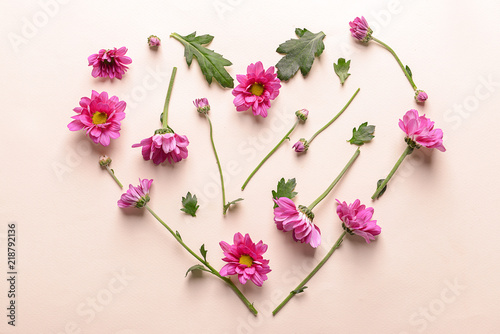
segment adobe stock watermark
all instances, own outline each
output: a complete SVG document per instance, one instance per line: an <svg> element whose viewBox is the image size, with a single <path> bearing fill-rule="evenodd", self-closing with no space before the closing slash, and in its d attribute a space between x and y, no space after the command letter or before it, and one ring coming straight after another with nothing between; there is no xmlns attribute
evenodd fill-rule
<svg viewBox="0 0 500 334"><path fill-rule="evenodd" d="M7 37L15 53L18 53L21 47L28 44L30 40L31 40L37 36L42 28L43 28L49 23L50 19L55 17L59 13L61 4L62 6L70 2L70 0L39 0L37 3L39 8L34 14L28 17L24 16L21 18L18 30L19 33L10 31L7 35Z"/></svg>
<svg viewBox="0 0 500 334"><path fill-rule="evenodd" d="M471 114L472 114L478 110L482 102L483 102L490 98L497 90L500 86L500 82L494 81L492 75L490 74L487 76L481 76L477 79L478 83L475 87L473 94L466 96L461 103L455 103L452 108L447 109L443 115L444 122L453 123L452 128L455 130L459 128L464 120L469 118Z"/></svg>
<svg viewBox="0 0 500 334"><path fill-rule="evenodd" d="M63 329L52 333L55 334L75 334L84 333L83 327L87 324L90 324L98 315L101 312L113 302L115 296L123 292L123 291L135 277L130 275L124 267L119 271L113 272L113 277L109 280L105 286L90 296L86 297L84 301L80 302L75 308L75 312L79 317L77 320L69 321L65 324Z"/></svg>
<svg viewBox="0 0 500 334"><path fill-rule="evenodd" d="M385 28L389 26L395 16L401 14L404 9L402 5L400 0L391 0L387 2L386 7L379 10L371 10L369 14L364 16L373 32L374 35L378 35ZM364 47L358 43L348 42L345 41L340 44L341 53L345 59L350 58L354 54L360 49ZM347 31L348 27L347 25L346 29Z"/></svg>
<svg viewBox="0 0 500 334"><path fill-rule="evenodd" d="M80 140L74 147L67 146L65 149L66 153L63 160L59 161L55 161L51 163L51 167L59 182L64 182L64 174L73 172L74 169L81 165L83 158L89 156L92 150L91 145L88 138Z"/></svg>
<svg viewBox="0 0 500 334"><path fill-rule="evenodd" d="M225 16L227 12L231 12L234 11L237 6L241 5L244 1L242 0L214 0L213 5L214 9L218 16L220 20L225 20Z"/></svg>
<svg viewBox="0 0 500 334"><path fill-rule="evenodd" d="M463 291L467 289L467 286L460 283L456 277L453 281L447 280L444 281L444 287L439 294L427 304L418 308L415 312L411 314L408 321L411 327L419 333L423 333L428 328L431 323L435 322L438 318L449 306L457 301ZM409 334L411 332L403 331L398 334Z"/></svg>

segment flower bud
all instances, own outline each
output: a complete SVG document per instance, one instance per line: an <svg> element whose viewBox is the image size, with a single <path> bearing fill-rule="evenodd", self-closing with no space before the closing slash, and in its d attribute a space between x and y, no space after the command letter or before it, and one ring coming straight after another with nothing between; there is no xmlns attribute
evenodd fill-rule
<svg viewBox="0 0 500 334"><path fill-rule="evenodd" d="M157 47L161 45L161 41L157 36L153 35L152 35L148 37L148 43L150 47Z"/></svg>
<svg viewBox="0 0 500 334"><path fill-rule="evenodd" d="M198 112L206 115L210 110L210 106L207 98L200 98L202 99L197 99L193 101L193 103L196 107Z"/></svg>
<svg viewBox="0 0 500 334"><path fill-rule="evenodd" d="M307 151L309 146L307 140L304 138L302 138L291 147L298 153L302 152Z"/></svg>
<svg viewBox="0 0 500 334"><path fill-rule="evenodd" d="M418 103L422 103L426 101L428 98L427 92L426 94L425 91L421 90L416 90L415 93L415 99Z"/></svg>
<svg viewBox="0 0 500 334"><path fill-rule="evenodd" d="M301 121L306 121L309 113L310 112L306 109L303 109L296 111L295 114Z"/></svg>
<svg viewBox="0 0 500 334"><path fill-rule="evenodd" d="M105 167L109 166L111 164L112 160L112 159L105 155L103 155L99 158L99 162L100 166Z"/></svg>

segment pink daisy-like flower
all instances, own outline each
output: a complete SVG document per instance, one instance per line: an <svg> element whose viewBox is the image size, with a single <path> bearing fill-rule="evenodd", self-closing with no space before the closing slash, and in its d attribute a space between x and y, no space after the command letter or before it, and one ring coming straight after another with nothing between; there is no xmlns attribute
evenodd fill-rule
<svg viewBox="0 0 500 334"><path fill-rule="evenodd" d="M188 152L187 148L189 141L185 135L179 135L175 133L167 133L161 134L156 134L143 140L139 143L132 145L133 148L140 147L142 146L142 153L144 160L153 160L154 164L158 165L162 163L166 160L171 164L178 162L188 157Z"/></svg>
<svg viewBox="0 0 500 334"><path fill-rule="evenodd" d="M144 180L139 179L139 184L136 188L130 183L129 188L126 193L122 194L120 199L117 203L120 208L124 208L131 207L141 208L145 206L150 200L149 193L153 180L154 179L142 179Z"/></svg>
<svg viewBox="0 0 500 334"><path fill-rule="evenodd" d="M316 225L312 223L314 215L307 207L301 206L297 208L295 204L291 199L285 197L281 197L273 201L278 205L274 210L274 220L278 229L287 232L293 230L293 237L295 241L299 241L302 243L309 243L314 248L318 247L321 242L321 234L320 230Z"/></svg>
<svg viewBox="0 0 500 334"><path fill-rule="evenodd" d="M292 147L295 151L295 152L300 153L306 151L307 151L309 145L308 144L306 139L305 138L301 138L300 140L295 143Z"/></svg>
<svg viewBox="0 0 500 334"><path fill-rule="evenodd" d="M418 146L423 146L429 148L435 148L442 152L447 151L443 145L443 131L440 129L434 129L434 122L424 116L419 116L418 111L414 109L410 109L404 116L402 120L399 120L399 126L406 134L408 143L408 139ZM412 144L409 141L408 145Z"/></svg>
<svg viewBox="0 0 500 334"><path fill-rule="evenodd" d="M237 79L240 84L231 92L235 97L233 102L236 107L237 111L244 111L252 108L253 114L267 117L267 111L271 105L270 101L275 99L279 94L279 90L281 86L280 81L274 71L274 67L272 66L265 71L261 62L259 61L256 63L248 66L246 75L237 75Z"/></svg>
<svg viewBox="0 0 500 334"><path fill-rule="evenodd" d="M353 21L349 22L351 35L358 40L363 42L367 42L371 39L372 30L369 26L365 18L362 15L361 19L360 17L356 17Z"/></svg>
<svg viewBox="0 0 500 334"><path fill-rule="evenodd" d="M343 227L350 235L355 234L364 238L367 243L369 243L373 240L375 240L374 236L381 234L381 229L376 220L371 220L374 212L373 207L365 207L365 205L360 205L360 200L358 199L353 203L348 205L346 202L341 202L337 199L338 204L337 209L337 214L343 223Z"/></svg>
<svg viewBox="0 0 500 334"><path fill-rule="evenodd" d="M234 244L230 245L222 240L219 244L223 251L225 256L222 260L228 263L221 268L220 273L221 276L238 275L238 278L241 284L245 284L249 279L258 286L262 286L263 282L267 279L267 275L271 270L268 264L270 260L265 260L262 256L267 250L268 246L261 241L260 240L257 244L253 243L248 233L244 236L239 232L234 235Z"/></svg>
<svg viewBox="0 0 500 334"><path fill-rule="evenodd" d="M78 114L71 117L75 120L68 124L69 130L74 131L85 129L89 137L95 142L108 147L111 138L115 139L120 136L121 122L125 117L124 111L126 107L126 102L120 101L115 95L108 99L108 92L99 93L93 90L90 98L86 97L82 97L79 103L80 107L72 109Z"/></svg>
<svg viewBox="0 0 500 334"><path fill-rule="evenodd" d="M128 67L126 66L132 62L131 58L125 55L127 51L127 47L122 47L119 49L114 48L109 50L101 49L97 54L93 54L88 57L89 66L93 66L92 75L94 78L101 77L105 77L122 79L123 74L127 71Z"/></svg>

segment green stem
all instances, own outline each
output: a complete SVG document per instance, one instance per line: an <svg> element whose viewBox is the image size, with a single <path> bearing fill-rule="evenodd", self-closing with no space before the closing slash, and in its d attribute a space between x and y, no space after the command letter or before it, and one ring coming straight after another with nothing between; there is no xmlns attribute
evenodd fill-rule
<svg viewBox="0 0 500 334"><path fill-rule="evenodd" d="M299 290L304 288L305 284L313 277L326 262L331 256L336 249L340 246L342 242L344 237L348 232L344 231L330 250L321 261L305 279L292 291L289 294L275 309L272 313L274 317L286 304L291 298L297 294Z"/></svg>
<svg viewBox="0 0 500 334"><path fill-rule="evenodd" d="M417 87L414 82L410 74L406 71L405 67L402 63L397 55L393 49L388 46L388 45L376 38L372 37L373 40L377 42L383 46L394 56L404 73L407 78L412 86L413 90L417 90Z"/></svg>
<svg viewBox="0 0 500 334"><path fill-rule="evenodd" d="M122 184L115 175L114 173L115 172L111 170L109 166L105 166L105 167L108 172L119 186L121 187L119 188L123 188L123 185Z"/></svg>
<svg viewBox="0 0 500 334"><path fill-rule="evenodd" d="M251 311L255 316L258 312L250 302L246 298L243 294L234 284L229 278L221 276L217 270L210 265L207 261L203 259L191 250L183 241L180 236L171 229L146 203L144 207L164 226L181 245L181 246L197 259L197 260L209 269L211 273L227 283L238 296L245 304L250 311Z"/></svg>
<svg viewBox="0 0 500 334"><path fill-rule="evenodd" d="M323 193L312 203L308 206L308 209L311 210L320 202L324 199L340 180L357 158L359 156L360 152L360 148L358 147L354 154L344 168L337 177Z"/></svg>
<svg viewBox="0 0 500 334"><path fill-rule="evenodd" d="M338 114L331 119L327 124L320 129L309 139L307 143L310 145L310 144L314 139L314 138L331 125L347 108L356 96L360 90L360 88L359 87L351 98Z"/></svg>
<svg viewBox="0 0 500 334"><path fill-rule="evenodd" d="M224 208L226 204L225 195L225 188L224 183L223 174L219 158L216 149L215 144L213 138L213 129L211 121L207 113L205 116L208 121L210 128L210 138L212 146L215 156L220 176L222 191L222 200L223 214L225 214L225 212Z"/></svg>
<svg viewBox="0 0 500 334"><path fill-rule="evenodd" d="M176 74L177 68L173 67L171 76L166 97L163 111L162 115L162 128L167 129L168 127L168 110L174 81Z"/></svg>
<svg viewBox="0 0 500 334"><path fill-rule="evenodd" d="M411 154L413 150L414 149L409 146L407 146L405 150L402 154L389 174L371 197L372 200L375 200L380 193L384 188L392 177L398 168L405 158L407 156Z"/></svg>
<svg viewBox="0 0 500 334"><path fill-rule="evenodd" d="M285 135L281 140L264 158L259 164L252 172L246 180L240 190L244 190L246 186L250 180L253 176L267 160L278 148L287 138L289 139L288 137L295 128L299 122L298 118L292 127Z"/></svg>

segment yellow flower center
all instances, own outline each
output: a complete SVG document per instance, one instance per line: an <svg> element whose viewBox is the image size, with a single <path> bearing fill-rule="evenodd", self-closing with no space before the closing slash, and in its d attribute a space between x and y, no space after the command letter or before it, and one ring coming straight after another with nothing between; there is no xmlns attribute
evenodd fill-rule
<svg viewBox="0 0 500 334"><path fill-rule="evenodd" d="M96 112L92 117L92 122L95 124L102 124L106 123L108 115L105 113L100 112Z"/></svg>
<svg viewBox="0 0 500 334"><path fill-rule="evenodd" d="M239 260L239 263L248 266L246 267L250 267L253 263L253 258L248 255L242 255Z"/></svg>
<svg viewBox="0 0 500 334"><path fill-rule="evenodd" d="M258 83L254 83L250 88L250 91L253 95L260 96L263 94L264 90L264 86L262 84Z"/></svg>

